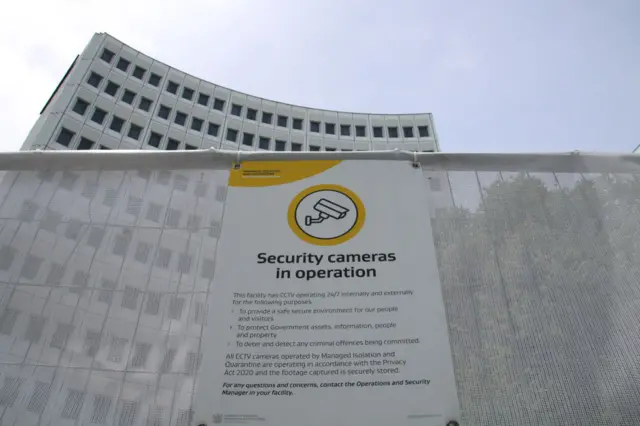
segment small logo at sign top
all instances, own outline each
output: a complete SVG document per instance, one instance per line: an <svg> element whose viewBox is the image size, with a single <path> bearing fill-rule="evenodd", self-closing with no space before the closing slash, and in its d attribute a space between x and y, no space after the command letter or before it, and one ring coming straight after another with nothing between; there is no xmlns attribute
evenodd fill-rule
<svg viewBox="0 0 640 426"><path fill-rule="evenodd" d="M311 244L327 246L341 244L354 237L361 229L365 220L365 208L359 197L352 191L339 185L327 184L309 187L296 195L289 206L288 215L288 222L294 233L301 239Z"/></svg>

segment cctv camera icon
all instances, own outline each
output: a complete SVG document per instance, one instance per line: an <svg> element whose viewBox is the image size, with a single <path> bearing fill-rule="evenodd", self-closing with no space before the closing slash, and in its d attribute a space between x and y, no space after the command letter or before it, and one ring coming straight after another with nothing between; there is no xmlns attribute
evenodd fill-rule
<svg viewBox="0 0 640 426"><path fill-rule="evenodd" d="M331 201L324 198L322 198L314 205L313 209L319 213L319 216L316 218L308 214L305 218L305 225L310 226L313 224L318 224L329 218L334 218L332 219L339 220L345 218L347 213L349 212L349 209Z"/></svg>

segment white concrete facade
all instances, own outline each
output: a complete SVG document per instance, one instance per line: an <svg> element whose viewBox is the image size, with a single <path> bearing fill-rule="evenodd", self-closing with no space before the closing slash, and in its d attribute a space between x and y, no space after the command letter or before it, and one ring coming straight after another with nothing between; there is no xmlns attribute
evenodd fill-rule
<svg viewBox="0 0 640 426"><path fill-rule="evenodd" d="M96 33L76 60L44 109L23 145L22 150L41 149L51 150L124 149L179 150L217 148L235 150L310 151L337 151L398 149L423 152L438 152L439 148L432 113L389 115L344 112L316 109L282 103L241 93L192 76L143 54L105 33Z"/></svg>

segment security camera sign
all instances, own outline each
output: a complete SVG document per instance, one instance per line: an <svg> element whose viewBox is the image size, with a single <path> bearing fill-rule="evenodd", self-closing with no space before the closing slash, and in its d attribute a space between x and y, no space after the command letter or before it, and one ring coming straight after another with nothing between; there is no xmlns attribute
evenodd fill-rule
<svg viewBox="0 0 640 426"><path fill-rule="evenodd" d="M334 245L342 243L354 237L363 226L366 217L364 205L358 196L350 190L340 185L314 185L300 192L290 203L288 215L289 223L294 233L303 240L311 244L322 245Z"/></svg>
<svg viewBox="0 0 640 426"><path fill-rule="evenodd" d="M196 424L253 424L263 426L441 426L460 418L445 314L431 231L424 178L420 170L402 162L356 161L292 161L244 163L231 171L220 239L217 244L213 291L208 297L209 313L203 339L202 369L194 397Z"/></svg>

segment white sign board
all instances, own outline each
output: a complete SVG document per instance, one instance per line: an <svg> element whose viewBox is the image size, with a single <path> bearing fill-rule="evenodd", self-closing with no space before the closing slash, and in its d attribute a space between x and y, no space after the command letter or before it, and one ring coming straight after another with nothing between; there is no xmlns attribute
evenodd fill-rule
<svg viewBox="0 0 640 426"><path fill-rule="evenodd" d="M202 374L195 398L195 421L207 424L250 424L269 426L385 425L443 426L458 418L458 404L444 309L427 206L427 191L421 170L402 162L366 161L305 161L297 162L250 162L231 172L210 305L207 331L203 343Z"/></svg>

